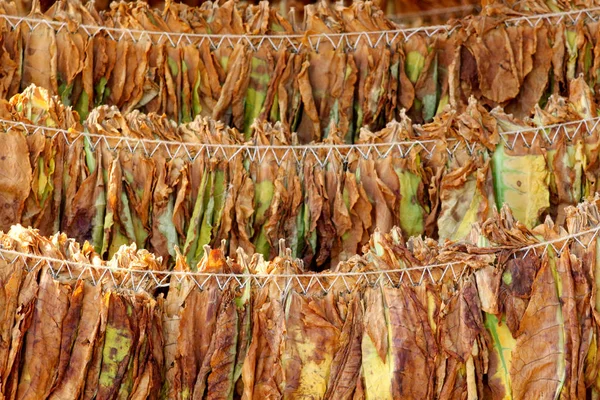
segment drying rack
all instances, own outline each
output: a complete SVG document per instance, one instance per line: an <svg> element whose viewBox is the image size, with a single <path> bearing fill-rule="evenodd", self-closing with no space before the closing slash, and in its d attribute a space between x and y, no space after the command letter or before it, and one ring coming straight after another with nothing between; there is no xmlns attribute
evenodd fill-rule
<svg viewBox="0 0 600 400"><path fill-rule="evenodd" d="M318 52L321 45L325 43L335 49L342 47L355 50L362 44L374 48L384 44L388 46L400 40L407 41L414 35L421 34L430 37L441 33L449 35L463 26L458 22L452 25L441 25L413 28L406 28L382 31L302 34L298 33L281 35L214 34L182 33L120 28L82 24L77 25L75 30L69 27L67 22L49 20L41 18L6 15L0 15L0 20L5 21L9 28L13 30L23 25L32 30L42 27L52 29L57 33L63 30L73 32L77 31L90 37L101 35L116 41L129 40L135 43L148 41L155 45L169 44L174 47L189 45L200 46L207 43L212 49L218 49L223 46L233 47L240 44L246 45L255 52L264 46L270 46L273 50L277 51L284 47L298 53L305 48ZM560 23L565 22L574 24L581 20L590 20L596 22L600 20L600 7L555 13L532 15L509 18L503 21L507 26L523 24L534 26L544 22Z"/></svg>

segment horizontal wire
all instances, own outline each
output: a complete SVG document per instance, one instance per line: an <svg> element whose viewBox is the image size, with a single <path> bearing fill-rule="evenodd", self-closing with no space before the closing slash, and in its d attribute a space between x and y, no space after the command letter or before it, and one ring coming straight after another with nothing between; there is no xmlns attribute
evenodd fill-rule
<svg viewBox="0 0 600 400"><path fill-rule="evenodd" d="M341 281L345 286L349 290L363 281L368 284L381 284L387 279L390 283L398 285L407 279L414 285L421 285L428 277L434 285L436 281L432 273L433 269L443 269L439 282L451 271L455 279L461 278L467 268L465 262L455 262L409 267L401 269L374 271L355 271L334 273L330 272L315 274L308 273L298 274L259 274L208 273L189 271L174 271L144 270L93 264L61 259L48 256L43 256L6 249L0 243L0 258L6 262L11 263L21 260L27 264L27 259L38 260L28 271L32 271L44 261L51 270L54 277L58 277L63 269L68 273L71 279L81 280L86 278L86 272L94 285L108 276L117 287L131 286L133 290L138 290L149 283L153 283L155 287L168 287L176 283L181 283L185 278L189 279L202 290L211 280L216 282L218 287L222 290L231 282L237 282L239 288L254 284L260 288L264 287L267 283L272 282L282 291L289 290L293 285L298 286L304 294L313 286L319 285L325 292L330 291L337 282ZM410 272L421 272L419 279L413 279ZM459 264L464 264L460 274L453 267ZM100 276L94 276L91 271L101 271ZM400 273L400 278L396 279L391 276ZM286 281L285 286L281 286L281 280ZM56 268L50 264L58 264L61 266ZM15 256L11 261L6 256ZM356 278L356 281L348 282L352 278ZM326 280L334 280L327 284ZM118 274L124 275L119 278Z"/></svg>
<svg viewBox="0 0 600 400"><path fill-rule="evenodd" d="M558 254L562 254L562 252L570 240L575 240L577 243L586 248L589 247L598 234L600 230L600 225L593 228L564 236L554 239L534 244L515 250L521 252L527 253L540 247L544 247L544 252L549 248L547 247L552 247L554 251ZM579 237L588 235L593 234L587 245L584 245L579 239ZM560 249L556 249L555 245L562 242L564 242Z"/></svg>
<svg viewBox="0 0 600 400"><path fill-rule="evenodd" d="M317 143L301 145L255 145L247 143L243 144L222 144L200 143L105 135L44 126L0 118L0 125L7 125L11 128L20 128L31 134L39 132L53 139L61 135L69 147L82 138L87 138L94 150L102 140L110 151L128 150L132 153L142 151L151 158L161 147L170 158L185 157L194 162L203 153L209 157L220 156L230 162L240 155L253 162L263 162L266 156L271 154L279 166L291 156L299 164L310 157L324 167L334 154L347 162L353 154L367 160L373 157L386 158L392 155L397 155L401 158L407 157L413 149L420 148L426 152L426 156L431 157L438 143L457 143L454 147L446 145L446 150L451 157L463 142L469 153L473 153L476 144L454 138L422 140L411 140L382 143L335 144L327 143ZM518 140L530 149L537 140L544 140L548 145L552 145L561 134L571 141L585 127L585 134L590 137L600 125L600 117L595 117L562 123L502 132L500 136L506 147L513 150ZM54 133L49 136L47 132Z"/></svg>
<svg viewBox="0 0 600 400"><path fill-rule="evenodd" d="M337 148L341 149L354 148L364 148L394 145L398 144L403 145L415 145L429 143L435 143L436 140L421 140L371 144L367 143L353 144L339 144L317 143L302 145L263 145L241 144L209 144L158 139L139 138L105 135L86 132L82 132L73 140L77 140L80 137L89 137L102 139L117 140L121 139L129 142L143 142L151 144L193 147L201 148L205 147L235 149L263 149L267 148L288 150L289 149L299 150L308 149L320 149ZM67 129L57 128L8 120L0 118L0 124L4 124L22 127L29 131L30 129L54 132L58 134L63 133L72 135L75 131Z"/></svg>
<svg viewBox="0 0 600 400"><path fill-rule="evenodd" d="M302 34L276 34L262 35L228 34L180 33L173 32L120 28L82 24L77 25L76 29L91 37L104 33L113 40L122 40L129 39L135 42L144 40L148 40L156 45L170 43L174 48L183 44L200 46L207 41L212 49L217 49L224 45L234 46L238 44L246 44L255 51L264 45L271 45L274 50L278 50L285 46L289 46L296 51L300 51L306 43L311 50L317 51L322 43L329 43L336 49L343 45L349 48L356 49L362 40L373 49L383 43L390 45L400 38L406 41L415 34L423 33L430 37L437 33L444 32L448 34L461 27L460 23L453 25L444 25L388 30L353 32ZM600 15L594 15L600 10L600 6L587 9L510 18L503 21L507 25L516 25L526 22L533 26L544 20L558 22L567 20L574 23L583 18L597 21ZM0 15L13 29L24 23L32 30L40 26L45 26L59 32L64 29L71 32L67 22L55 21L39 18L7 15Z"/></svg>
<svg viewBox="0 0 600 400"><path fill-rule="evenodd" d="M72 266L87 267L102 270L110 270L114 272L130 272L139 274L143 274L152 272L158 275L173 276L189 276L204 277L208 276L227 277L238 277L245 278L249 277L264 278L303 278L317 276L309 273L293 274L270 274L252 273L244 274L222 273L209 273L193 271L173 271L149 270L133 269L121 267L115 267L108 265L98 265L67 260L47 256L43 256L6 249L0 243L0 253L8 254L40 260L68 264ZM432 268L440 268L452 264L459 264L459 262L449 262L445 263L409 267L400 269L396 269L381 271L341 272L337 273L329 272L323 272L318 275L324 278L343 276L351 277L356 276L378 275L382 272L393 273L397 273L415 271L420 271Z"/></svg>
<svg viewBox="0 0 600 400"><path fill-rule="evenodd" d="M427 278L434 284L441 282L450 270L454 279L460 279L468 268L469 260L461 260L395 269L374 271L329 272L314 274L309 273L295 274L255 274L211 273L188 271L174 271L146 270L113 266L108 264L118 262L114 258L103 265L79 262L6 249L0 243L0 259L12 264L20 259L27 264L28 259L37 260L36 264L27 271L33 270L43 262L51 269L54 277L58 277L64 268L72 279L85 279L86 272L95 285L108 275L117 287L131 286L136 291L152 282L156 287L168 287L175 283L180 283L188 277L201 290L213 279L222 290L235 281L240 289L253 284L262 289L267 283L272 282L282 291L286 291L296 284L304 294L313 286L318 285L325 291L330 291L339 279L349 291L363 280L368 284L382 284L388 281L393 285L398 285L407 279L414 285L421 285ZM531 251L543 247L545 252L551 246L559 256L570 241L574 240L583 247L588 248L596 238L600 229L600 224L594 228L522 247L507 248L499 246L498 251L512 251L514 255L520 252L524 253L521 258L525 258ZM590 234L594 234L586 246L578 238ZM443 269L441 276L436 280L431 272L436 269ZM410 272L422 272L420 277L417 281L411 276ZM463 266L459 274L455 271L454 266ZM94 276L91 271L101 271L100 277ZM560 249L555 248L555 244L564 242ZM286 280L283 288L277 280ZM357 282L347 282L351 278L358 278ZM56 270L51 263L61 265ZM391 276L401 274L397 280ZM15 256L11 261L6 256ZM329 284L324 281L334 279ZM123 277L115 276L119 272ZM376 277L375 281L368 279ZM78 273L72 272L79 269Z"/></svg>

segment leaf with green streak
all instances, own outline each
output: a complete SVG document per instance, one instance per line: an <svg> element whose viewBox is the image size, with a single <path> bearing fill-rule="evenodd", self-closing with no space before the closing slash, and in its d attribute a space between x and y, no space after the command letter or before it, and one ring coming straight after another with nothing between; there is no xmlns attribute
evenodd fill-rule
<svg viewBox="0 0 600 400"><path fill-rule="evenodd" d="M293 101L293 105L299 105L293 109L297 111L292 115L291 119L292 121L290 125L290 129L295 132L299 126L302 116L302 112L303 104L301 104L301 96L299 92L298 92L294 94Z"/></svg>
<svg viewBox="0 0 600 400"><path fill-rule="evenodd" d="M449 97L450 96L446 95L441 98L437 108L436 115L439 115L449 103Z"/></svg>
<svg viewBox="0 0 600 400"><path fill-rule="evenodd" d="M106 93L108 89L106 87L108 80L104 77L103 76L95 87L95 93L96 91L95 100L95 105L98 106L104 104L105 100L109 95L109 93Z"/></svg>
<svg viewBox="0 0 600 400"><path fill-rule="evenodd" d="M126 366L123 364L128 364L131 351L134 343L133 334L129 326L129 319L126 313L125 307L123 300L112 294L109 299L110 303L109 318L106 328L104 342L104 346L102 352L102 364L99 379L99 385L98 389L100 398L112 398L118 391L124 375Z"/></svg>
<svg viewBox="0 0 600 400"><path fill-rule="evenodd" d="M442 206L442 210L438 219L438 229L440 239L460 240L465 238L471 232L473 224L480 221L479 210L483 197L477 187L476 177L471 175L467 179L463 186L451 190L451 196L447 199L443 200Z"/></svg>
<svg viewBox="0 0 600 400"><path fill-rule="evenodd" d="M584 61L584 73L587 77L589 74L589 72L592 66L593 60L593 51L592 44L588 42L585 46ZM591 83L591 76L589 82Z"/></svg>
<svg viewBox="0 0 600 400"><path fill-rule="evenodd" d="M256 251L261 254L266 258L268 258L270 253L270 244L267 237L264 227L261 227L258 238L256 239L255 243Z"/></svg>
<svg viewBox="0 0 600 400"><path fill-rule="evenodd" d="M435 115L438 108L439 89L438 76L438 58L436 54L433 64L431 68L433 69L431 77L432 83L432 93L429 93L424 96L422 101L423 103L423 117L425 122L431 121Z"/></svg>
<svg viewBox="0 0 600 400"><path fill-rule="evenodd" d="M274 195L274 184L270 181L266 180L256 184L255 189L256 220L260 221L263 223L265 222L265 215L270 205ZM262 254L267 258L269 257L270 249L270 245L263 225L260 229L259 235L255 242L256 251Z"/></svg>
<svg viewBox="0 0 600 400"><path fill-rule="evenodd" d="M366 331L363 335L361 347L362 349L362 371L364 382L364 394L366 400L392 400L393 362L390 352L389 342L387 352L383 360L371 336ZM365 313L372 311L378 312L382 311L384 315L379 318L383 319L372 319L365 328L373 328L373 323L385 324L385 328L387 331L387 340L392 337L391 327L388 307L384 304L382 308L373 305L373 310L368 310L372 307L367 303Z"/></svg>
<svg viewBox="0 0 600 400"><path fill-rule="evenodd" d="M129 212L131 215L133 227L133 232L136 244L139 249L144 248L145 243L149 235L144 226L140 217L136 213L132 214ZM124 171L123 175L128 184L133 187L134 182L134 178L130 171ZM143 190L137 189L134 194L139 198L143 198ZM129 205L128 205L126 210L130 210Z"/></svg>
<svg viewBox="0 0 600 400"><path fill-rule="evenodd" d="M211 196L208 201L204 214L203 221L201 226L200 233L198 240L198 244L196 248L196 252L192 261L194 265L197 264L198 260L203 256L204 252L204 246L210 243L211 234L213 227L212 225L215 202L214 198Z"/></svg>
<svg viewBox="0 0 600 400"><path fill-rule="evenodd" d="M76 104L75 109L78 113L81 121L85 121L87 118L89 114L89 98L87 93L83 90L80 95L78 99Z"/></svg>
<svg viewBox="0 0 600 400"><path fill-rule="evenodd" d="M202 112L202 107L200 101L200 95L199 90L201 83L201 76L199 68L198 70L196 80L196 81L193 88L192 99L192 104L193 116L194 118Z"/></svg>
<svg viewBox="0 0 600 400"><path fill-rule="evenodd" d="M219 59L219 63L222 69L226 71L227 71L228 64L229 60L229 56L224 56Z"/></svg>
<svg viewBox="0 0 600 400"><path fill-rule="evenodd" d="M133 223L133 219L126 190L121 193L121 204L123 212L120 219L124 226L127 237L134 240L136 239L136 235Z"/></svg>
<svg viewBox="0 0 600 400"><path fill-rule="evenodd" d="M355 101L354 106L355 113L356 117L356 126L360 128L361 127L363 126L364 113L361 104L357 101ZM360 132L356 132L357 136ZM353 137L352 141L356 140Z"/></svg>
<svg viewBox="0 0 600 400"><path fill-rule="evenodd" d="M250 139L251 129L252 124L262 111L266 97L270 79L267 62L254 56L251 61L250 83L248 87L244 104L244 132L246 140ZM261 73L261 69L266 72Z"/></svg>
<svg viewBox="0 0 600 400"><path fill-rule="evenodd" d="M415 97L413 104L413 109L414 109L416 114L418 114L422 112L423 104L421 100L416 98Z"/></svg>
<svg viewBox="0 0 600 400"><path fill-rule="evenodd" d="M223 211L224 206L227 194L226 187L227 182L225 182L225 172L220 169L216 171L215 181L213 185L213 189L214 207L213 227L212 238L216 237L219 229Z"/></svg>
<svg viewBox="0 0 600 400"><path fill-rule="evenodd" d="M186 237L186 241L184 247L184 253L189 264L193 269L197 265L192 263L195 255L198 242L197 240L200 233L201 222L203 219L203 215L206 208L204 204L208 202L207 195L209 177L210 173L205 171L203 175L192 215L192 216Z"/></svg>
<svg viewBox="0 0 600 400"><path fill-rule="evenodd" d="M267 96L262 92L257 91L253 88L248 88L247 95L245 100L244 117L244 136L246 140L250 139L251 133L251 126L254 120L260 115L262 107Z"/></svg>
<svg viewBox="0 0 600 400"><path fill-rule="evenodd" d="M244 315L244 318L238 318L239 328L239 336L247 338L247 341L244 348L239 349L237 358L233 374L233 380L234 384L240 379L245 359L245 355L250 347L252 334L252 309L251 305L252 296L251 285L246 285L239 296L235 297L234 302L240 314L238 315ZM250 272L245 268L243 272L246 274Z"/></svg>
<svg viewBox="0 0 600 400"><path fill-rule="evenodd" d="M529 228L536 226L539 222L539 217L549 206L549 191L548 184L549 176L544 155L534 155L512 156L507 154L503 145L499 145L493 155L492 160L493 181L497 207L507 204L511 209L515 217Z"/></svg>
<svg viewBox="0 0 600 400"><path fill-rule="evenodd" d="M102 104L105 104L107 100L110 96L111 95L111 91L110 87L109 87L105 89L104 93L104 97L102 101Z"/></svg>
<svg viewBox="0 0 600 400"><path fill-rule="evenodd" d="M159 232L164 235L167 240L167 248L170 255L174 258L177 256L175 249L176 246L179 246L179 241L178 237L177 230L173 222L174 200L173 196L170 196L168 201L167 208L163 214L158 217L158 226Z"/></svg>
<svg viewBox="0 0 600 400"><path fill-rule="evenodd" d="M565 35L568 54L567 67L567 79L575 79L575 74L576 66L578 55L577 40L577 36L578 36L576 31L566 30Z"/></svg>
<svg viewBox="0 0 600 400"><path fill-rule="evenodd" d="M103 247L104 225L106 206L106 196L104 191L102 191L95 201L94 206L96 210L93 221L92 222L93 226L92 233L92 243L96 252L101 253Z"/></svg>
<svg viewBox="0 0 600 400"><path fill-rule="evenodd" d="M119 236L119 231L115 236L112 243L109 243L109 233L112 229L114 225L114 212L108 211L105 216L104 220L103 229L102 246L100 254L104 256L109 249L109 244L111 249L114 242L119 241L119 240L124 241Z"/></svg>
<svg viewBox="0 0 600 400"><path fill-rule="evenodd" d="M88 137L87 136L84 140L84 149L85 155L86 165L91 175L95 172L96 168L96 161L94 153L91 143Z"/></svg>
<svg viewBox="0 0 600 400"><path fill-rule="evenodd" d="M421 177L409 171L396 168L396 173L399 179L401 196L400 203L400 226L403 232L409 236L416 236L422 234L424 230L424 211L418 200L418 190L421 183Z"/></svg>
<svg viewBox="0 0 600 400"><path fill-rule="evenodd" d="M294 257L301 257L304 251L305 245L305 209L306 205L301 206L296 218L295 232L294 239L291 244L292 254L293 252Z"/></svg>
<svg viewBox="0 0 600 400"><path fill-rule="evenodd" d="M137 360L143 360L145 359L143 350L146 348L147 336L143 336L139 345L142 349L141 353L137 355L137 359L133 357L130 358L128 367L127 368L127 372L119 389L118 398L121 399L125 399L129 398L134 386L134 373L136 368L139 361Z"/></svg>
<svg viewBox="0 0 600 400"><path fill-rule="evenodd" d="M280 121L279 99L278 93L275 93L275 94L272 106L270 112L270 120L273 121Z"/></svg>
<svg viewBox="0 0 600 400"><path fill-rule="evenodd" d="M405 68L407 76L411 82L411 83L415 84L417 81L424 67L425 63L425 58L420 52L416 51L412 51L407 54L405 64Z"/></svg>
<svg viewBox="0 0 600 400"><path fill-rule="evenodd" d="M125 245L126 246L130 245L131 243L127 236L123 234L120 230L116 229L115 235L110 243L107 256L109 259L113 257L116 252L117 254L117 252L121 246Z"/></svg>
<svg viewBox="0 0 600 400"><path fill-rule="evenodd" d="M274 33L285 33L286 31L284 27L279 24L273 23L271 23L270 26L270 30Z"/></svg>
<svg viewBox="0 0 600 400"><path fill-rule="evenodd" d="M192 116L191 114L192 110L190 110L188 104L185 100L186 99L182 98L180 101L182 106L181 107L181 116L180 120L184 123L188 123L192 121ZM187 76L188 68L186 63L183 59L181 62L183 79L187 79ZM183 91L181 91L181 96L183 97Z"/></svg>
<svg viewBox="0 0 600 400"><path fill-rule="evenodd" d="M46 172L46 160L40 157L38 160L38 168L39 172L38 177L38 195L41 201L41 205L43 206L48 198L50 196L54 189L52 177L54 175L55 167L55 160L56 150L54 149L51 151L53 152L52 157L48 162L48 169Z"/></svg>
<svg viewBox="0 0 600 400"><path fill-rule="evenodd" d="M106 206L106 195L103 189L95 199L94 206L96 210L92 223L92 236L91 240L96 252L100 253L103 247L104 225ZM88 138L84 138L84 149L86 165L91 175L94 174L97 168L97 163L94 152L91 147L91 144ZM98 177L98 181L103 178Z"/></svg>
<svg viewBox="0 0 600 400"><path fill-rule="evenodd" d="M178 75L179 71L178 64L172 57L168 57L167 59L167 63L168 65L172 76L176 77Z"/></svg>
<svg viewBox="0 0 600 400"><path fill-rule="evenodd" d="M69 84L63 83L61 83L58 89L58 93L60 97L62 103L66 106L70 106L71 104L71 96L73 88L73 83Z"/></svg>
<svg viewBox="0 0 600 400"><path fill-rule="evenodd" d="M584 170L586 162L584 142L580 141L575 145L571 145L567 146L564 163L571 167L571 171L574 172L573 185L569 186L573 204L578 204L583 198L583 194Z"/></svg>
<svg viewBox="0 0 600 400"><path fill-rule="evenodd" d="M193 261L193 265L197 264L204 254L204 246L210 244L211 240L216 234L219 227L224 200L224 170L217 170L211 173L211 178L207 189L209 198L206 204L195 255Z"/></svg>
<svg viewBox="0 0 600 400"><path fill-rule="evenodd" d="M127 195L124 190L121 194L121 207L123 214L119 216L119 220L124 226L117 226L115 230L116 234L110 245L108 256L110 258L117 252L122 245L131 245L132 239L136 239L135 232L132 220L132 216ZM125 230L125 234L123 234L123 229ZM136 241L136 244L142 248Z"/></svg>
<svg viewBox="0 0 600 400"><path fill-rule="evenodd" d="M484 324L490 335L492 348L492 352L490 355L490 364L488 376L488 383L493 394L493 399L512 400L512 394L510 373L510 369L512 357L512 352L515 346L516 342L506 324L503 317L501 324L498 320L496 316L492 314L484 313Z"/></svg>

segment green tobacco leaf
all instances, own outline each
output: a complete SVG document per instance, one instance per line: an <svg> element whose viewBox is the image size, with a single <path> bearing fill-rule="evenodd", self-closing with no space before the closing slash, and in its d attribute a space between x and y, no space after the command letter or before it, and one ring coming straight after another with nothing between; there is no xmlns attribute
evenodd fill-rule
<svg viewBox="0 0 600 400"><path fill-rule="evenodd" d="M490 356L490 368L488 380L494 399L512 400L512 394L510 373L510 369L512 358L512 352L515 346L516 342L506 324L503 318L501 323L494 314L484 313L485 320L484 321L485 326L489 333L492 340L492 353Z"/></svg>
<svg viewBox="0 0 600 400"><path fill-rule="evenodd" d="M270 205L274 195L274 183L270 181L263 181L255 185L256 220L265 222L265 215ZM256 252L262 254L267 258L269 257L270 249L270 244L266 235L264 224L260 229L259 235L255 242Z"/></svg>
<svg viewBox="0 0 600 400"><path fill-rule="evenodd" d="M416 236L422 234L424 230L424 211L418 200L418 190L421 183L421 177L409 171L397 169L396 170L400 183L401 198L400 201L400 214L402 217L400 221L400 228L409 236Z"/></svg>
<svg viewBox="0 0 600 400"><path fill-rule="evenodd" d="M108 80L104 77L103 76L95 87L95 93L96 91L95 100L95 106L99 106L103 104L104 104L105 100L109 95L109 93L105 93L109 90L106 87Z"/></svg>
<svg viewBox="0 0 600 400"><path fill-rule="evenodd" d="M80 95L78 99L76 104L75 109L78 113L80 117L81 121L85 121L87 118L89 114L89 97L87 93L83 90Z"/></svg>
<svg viewBox="0 0 600 400"><path fill-rule="evenodd" d="M246 94L244 110L244 132L246 140L250 139L251 131L251 127L255 119L259 116L262 111L266 97L270 79L267 62L257 57L253 57L251 61L250 83Z"/></svg>
<svg viewBox="0 0 600 400"><path fill-rule="evenodd" d="M192 97L192 104L193 118L194 118L202 112L202 107L200 101L200 95L199 90L201 83L201 76L200 71L198 68L197 74L196 81L193 88Z"/></svg>
<svg viewBox="0 0 600 400"><path fill-rule="evenodd" d="M207 195L209 177L210 173L206 171L204 171L200 185L192 216L186 237L186 241L184 247L184 253L189 265L195 268L196 264L193 262L198 244L198 238L200 234L201 224L206 207L204 204L208 202Z"/></svg>
<svg viewBox="0 0 600 400"><path fill-rule="evenodd" d="M129 321L126 308L132 306L123 304L123 300L113 293L109 298L109 320L106 327L104 342L104 346L102 352L102 364L99 379L99 385L98 389L100 397L118 393L126 368L129 362L130 353L134 344L133 333L129 325Z"/></svg>
<svg viewBox="0 0 600 400"><path fill-rule="evenodd" d="M544 155L534 155L512 156L507 154L503 145L499 145L493 155L492 164L494 187L497 207L507 204L511 209L515 217L529 228L536 226L542 213L550 206L548 185L549 175Z"/></svg>
<svg viewBox="0 0 600 400"><path fill-rule="evenodd" d="M412 51L407 54L405 63L406 73L410 81L414 84L416 83L425 64L425 58L420 52L416 51Z"/></svg>

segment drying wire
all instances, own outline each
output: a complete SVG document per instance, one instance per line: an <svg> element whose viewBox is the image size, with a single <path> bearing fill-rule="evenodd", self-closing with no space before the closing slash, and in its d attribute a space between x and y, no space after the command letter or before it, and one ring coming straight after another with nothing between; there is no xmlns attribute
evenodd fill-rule
<svg viewBox="0 0 600 400"><path fill-rule="evenodd" d="M406 158L415 149L424 152L425 157L431 157L437 147L442 145L450 157L464 144L468 152L472 154L475 150L476 143L450 138L445 139L415 140L381 143L339 144L321 143L301 145L270 145L197 143L166 140L105 135L59 128L48 127L5 119L0 119L0 126L6 126L6 130L21 129L29 134L40 133L53 140L60 136L69 147L81 139L86 139L93 151L101 142L109 151L125 150L133 154L139 151L152 158L158 151L162 151L171 159L179 157L186 158L193 162L200 156L216 157L230 162L240 156L252 162L263 162L269 156L279 165L290 159L300 164L307 159L313 159L323 168L334 156L346 163L356 157L365 159L384 159L390 157ZM599 129L600 117L595 117L556 124L519 129L500 133L501 140L509 150L513 150L518 142L529 148L536 144L551 146L563 135L567 140L573 140L576 135L591 136Z"/></svg>
<svg viewBox="0 0 600 400"><path fill-rule="evenodd" d="M346 161L355 153L366 159L374 155L379 158L386 158L396 149L400 157L404 158L416 147L420 147L431 155L434 147L438 141L434 140L423 140L382 143L348 144L334 144L322 143L302 145L270 145L198 143L167 140L104 135L86 132L78 132L72 129L55 128L4 119L0 119L0 126L5 125L10 129L21 129L29 134L40 133L53 140L61 136L68 146L73 146L79 139L87 139L93 151L101 142L109 151L126 150L132 153L142 151L147 157L152 157L162 148L169 158L186 157L193 162L201 155L209 157L221 157L229 162L241 156L253 162L263 162L268 155L272 155L277 164L280 165L291 156L299 163L312 156L320 165L325 166L334 153Z"/></svg>
<svg viewBox="0 0 600 400"><path fill-rule="evenodd" d="M331 291L336 283L341 283L348 292L360 284L375 286L387 283L397 286L404 282L417 286L429 281L434 284L439 283L449 274L456 280L461 278L467 269L465 262L452 262L390 270L374 271L289 274L256 274L210 273L187 271L172 271L132 269L110 265L114 260L102 265L67 260L6 249L0 243L0 260L13 265L20 260L24 264L28 272L36 271L38 267L45 266L56 279L64 273L72 280L89 280L94 286L106 280L119 288L129 288L138 291L150 285L156 288L162 288L180 284L187 279L202 291L213 281L219 289L223 290L233 284L234 288L243 289L249 285L261 289L272 282L282 293L294 288L305 294L313 287L317 287L326 292Z"/></svg>
<svg viewBox="0 0 600 400"><path fill-rule="evenodd" d="M373 48L377 47L383 44L390 45L398 40L408 41L413 35L422 34L431 37L439 33L451 34L462 26L459 22L452 25L439 25L423 27L388 30L334 33L250 35L244 34L215 34L181 33L100 26L81 24L70 28L68 22L56 21L40 18L6 15L0 15L0 19L5 20L11 29L15 29L22 25L27 26L31 31L41 27L52 29L57 33L63 30L70 32L79 31L91 38L102 34L114 41L130 40L135 43L148 41L155 45L168 44L174 47L185 45L193 45L200 46L206 43L213 49L217 49L223 46L233 47L239 44L244 44L254 51L258 50L263 46L268 46L277 51L284 47L296 52L301 51L305 46L313 51L319 51L320 46L325 43L336 49L342 47L356 50L361 43ZM555 23L565 22L575 23L581 20L591 20L597 22L600 18L600 7L594 7L580 10L508 18L504 22L507 26L523 24L534 26L545 21Z"/></svg>
<svg viewBox="0 0 600 400"><path fill-rule="evenodd" d="M110 265L118 262L114 259L102 265L67 260L6 249L0 243L0 259L12 265L21 260L28 272L37 271L38 267L46 266L55 279L66 273L71 280L89 280L94 286L107 280L119 288L130 288L135 291L144 290L148 285L157 288L180 284L187 280L201 290L205 290L212 280L221 291L231 287L239 289L251 286L261 289L271 283L284 294L293 288L305 294L314 286L325 292L331 291L336 284L343 284L345 290L351 291L355 287L362 284L373 286L390 284L397 287L403 283L418 286L428 281L435 285L441 283L446 276L452 273L451 279L460 280L469 269L469 263L477 263L477 260L462 260L396 269L375 271L336 272L293 274L256 274L210 273L187 271L172 271L133 269ZM498 247L498 252L511 251L514 257L526 258L532 252L537 256L545 256L549 248L553 249L558 257L573 240L585 249L589 248L596 239L600 229L599 225L587 230L517 248ZM586 245L581 239L588 235L592 235ZM490 256L488 253L481 256Z"/></svg>

